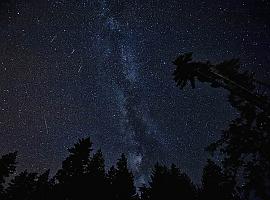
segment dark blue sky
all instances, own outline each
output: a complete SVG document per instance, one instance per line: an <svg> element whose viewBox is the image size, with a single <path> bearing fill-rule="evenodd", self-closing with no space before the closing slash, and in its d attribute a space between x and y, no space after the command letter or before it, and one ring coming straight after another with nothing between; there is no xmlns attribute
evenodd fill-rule
<svg viewBox="0 0 270 200"><path fill-rule="evenodd" d="M174 67L171 63L179 54L192 51L196 59L208 59L214 62L218 62L228 58L239 57L246 68L254 70L260 80L267 80L269 76L270 29L265 8L269 8L269 3L261 0L239 1L204 1L170 0L142 1L76 0L20 1L11 0L9 5L1 4L0 17L0 151L1 155L14 150L19 150L19 169L27 168L40 171L50 168L55 172L67 154L67 149L79 138L90 136L96 149L101 147L108 165L113 165L122 151L128 156L131 168L135 172L138 182L144 182L150 167L157 161L167 164L175 163L192 177L197 183L200 179L201 171L207 157L203 147L218 138L221 130L236 116L236 111L226 102L226 92L220 89L215 90L205 85L198 85L196 91L188 88L182 91L175 87L172 77Z"/></svg>

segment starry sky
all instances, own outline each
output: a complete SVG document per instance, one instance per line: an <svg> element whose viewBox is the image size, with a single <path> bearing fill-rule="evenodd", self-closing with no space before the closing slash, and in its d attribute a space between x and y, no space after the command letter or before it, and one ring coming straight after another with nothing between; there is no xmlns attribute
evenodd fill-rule
<svg viewBox="0 0 270 200"><path fill-rule="evenodd" d="M18 150L18 168L41 172L49 168L54 172L61 166L61 162L67 155L67 148L73 145L79 138L90 137L94 144L95 149L101 148L103 152L108 166L113 165L123 151L129 159L129 165L135 175L137 183L146 183L150 167L158 161L164 164L174 163L184 170L195 182L199 182L203 165L209 155L203 150L208 144L219 138L221 130L227 127L230 120L236 117L237 113L226 101L227 92L220 89L213 89L206 85L198 83L196 91L186 87L183 91L176 87L172 79L174 67L171 63L180 53L193 52L195 59L208 60L217 62L236 57L240 58L244 68L253 70L262 81L268 80L270 72L268 66L270 62L270 26L266 18L269 14L269 1L257 0L241 1L207 0L203 1L191 0L65 0L4 0L0 6L0 154Z"/></svg>

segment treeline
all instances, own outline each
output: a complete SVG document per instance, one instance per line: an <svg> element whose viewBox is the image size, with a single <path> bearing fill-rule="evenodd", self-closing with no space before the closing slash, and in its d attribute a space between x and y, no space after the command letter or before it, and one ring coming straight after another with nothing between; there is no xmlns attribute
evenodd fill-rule
<svg viewBox="0 0 270 200"><path fill-rule="evenodd" d="M167 167L157 163L152 170L149 184L136 188L134 184L134 177L132 173L128 168L127 159L123 153L115 165L106 171L102 152L99 150L94 153L92 149L92 144L89 138L78 141L73 147L69 149L69 155L62 163L62 168L58 170L55 176L50 179L49 170L41 174L29 172L27 170L15 175L16 169L16 152L1 156L0 162L0 200L33 200L64 199L62 200L95 199L126 200L148 200L165 199L163 200L178 199L196 200L203 199L213 199L228 200L233 199L233 186L223 173L220 167L213 162L209 160L204 169L201 187L196 186L187 175L174 165ZM11 175L12 179L9 180Z"/></svg>

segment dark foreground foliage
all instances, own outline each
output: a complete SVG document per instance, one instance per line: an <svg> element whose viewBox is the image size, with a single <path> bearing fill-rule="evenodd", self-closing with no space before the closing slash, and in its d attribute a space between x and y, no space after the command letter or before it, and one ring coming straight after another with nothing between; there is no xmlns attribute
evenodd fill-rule
<svg viewBox="0 0 270 200"><path fill-rule="evenodd" d="M89 138L79 140L69 151L69 156L63 161L62 166L58 171L54 177L50 178L49 174L49 170L41 174L31 173L26 170L18 174L15 174L16 160L16 152L2 156L0 160L0 200L37 200L58 199L62 200L99 199L122 200L153 200L162 199L166 200L179 199L195 200L202 199L232 199L232 191L229 183L222 171L214 162L210 161L206 165L202 179L203 184L201 188L194 185L189 177L174 165L167 167L157 163L153 168L151 177L148 185L144 185L137 189L134 185L134 178L132 173L128 168L127 159L123 153L117 162L116 166L112 166L109 170L105 170L105 166L102 152L99 150L93 153L91 148L92 144ZM10 181L6 182L9 176L13 177Z"/></svg>
<svg viewBox="0 0 270 200"><path fill-rule="evenodd" d="M229 92L228 102L237 109L240 115L237 119L233 120L228 128L223 131L220 139L216 142L208 146L207 150L212 153L219 153L222 159L222 166L226 175L235 186L235 190L242 198L249 199L270 199L270 108L269 93L270 85L256 79L254 74L248 71L241 70L238 59L228 60L218 64L213 64L209 62L196 62L192 60L192 53L187 53L178 57L173 63L177 66L174 72L174 79L180 88L184 88L190 81L192 88L195 88L195 82L207 83L214 88L223 88Z"/></svg>

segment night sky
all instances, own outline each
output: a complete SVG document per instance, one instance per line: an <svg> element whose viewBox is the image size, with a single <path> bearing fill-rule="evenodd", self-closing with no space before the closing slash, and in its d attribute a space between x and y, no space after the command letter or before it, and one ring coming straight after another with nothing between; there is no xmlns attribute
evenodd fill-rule
<svg viewBox="0 0 270 200"><path fill-rule="evenodd" d="M80 138L91 136L95 149L101 148L103 152L108 166L113 165L123 151L127 155L130 167L135 174L137 183L145 183L150 168L157 161L168 165L173 162L190 175L195 182L199 182L203 165L209 155L203 151L205 146L219 138L220 133L238 113L226 101L227 93L221 89L213 89L203 84L198 84L196 89L187 88L182 91L176 87L172 79L174 67L171 63L180 53L193 52L195 59L208 60L216 62L235 57L239 57L245 68L252 69L260 80L267 81L269 77L270 49L270 27L266 17L270 13L264 12L269 2L261 0L242 1L238 0L208 0L204 1L188 0L146 0L142 1L116 0L27 0L10 0L1 4L0 15L0 154L18 150L18 168L41 172L50 168L54 174L67 154L67 149Z"/></svg>

